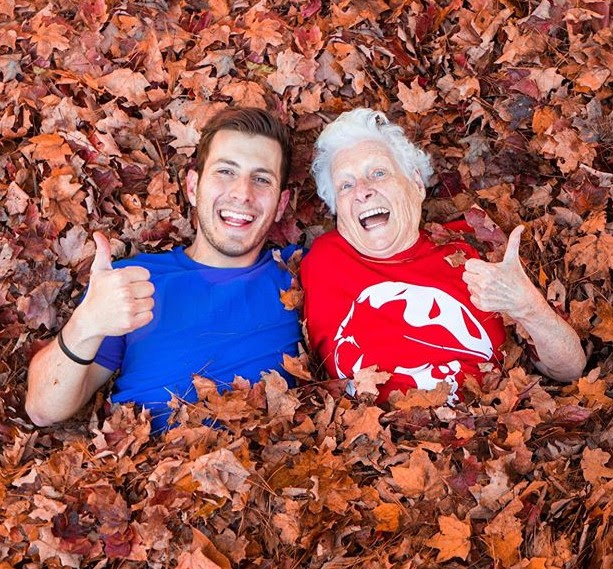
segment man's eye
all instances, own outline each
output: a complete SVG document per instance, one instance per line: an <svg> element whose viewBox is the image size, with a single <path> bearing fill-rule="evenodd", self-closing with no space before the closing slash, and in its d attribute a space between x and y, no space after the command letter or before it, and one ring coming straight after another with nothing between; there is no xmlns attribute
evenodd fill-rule
<svg viewBox="0 0 613 569"><path fill-rule="evenodd" d="M256 178L255 176L255 181L257 184L264 185L270 185L271 183L270 179L263 177L257 176Z"/></svg>
<svg viewBox="0 0 613 569"><path fill-rule="evenodd" d="M217 170L218 173L222 175L231 175L233 171L227 168L221 168Z"/></svg>

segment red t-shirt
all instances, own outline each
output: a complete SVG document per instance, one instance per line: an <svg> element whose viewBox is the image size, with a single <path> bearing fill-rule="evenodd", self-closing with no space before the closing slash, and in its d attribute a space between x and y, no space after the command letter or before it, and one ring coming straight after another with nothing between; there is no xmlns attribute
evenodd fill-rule
<svg viewBox="0 0 613 569"><path fill-rule="evenodd" d="M305 293L305 317L310 344L322 359L329 375L336 378L351 378L358 370L376 364L378 369L392 373L390 380L380 388L379 401L385 401L391 391L412 388L433 389L437 382L444 380L452 386L450 402L458 401L456 393L463 382L465 373L481 378L479 363L501 361L500 347L507 336L499 314L479 311L469 300L470 295L462 279L463 265L454 267L444 258L462 250L466 258L478 257L477 251L465 242L456 241L442 245L435 245L423 231L412 248L387 259L375 259L361 255L335 230L317 238L301 265L301 277Z"/></svg>

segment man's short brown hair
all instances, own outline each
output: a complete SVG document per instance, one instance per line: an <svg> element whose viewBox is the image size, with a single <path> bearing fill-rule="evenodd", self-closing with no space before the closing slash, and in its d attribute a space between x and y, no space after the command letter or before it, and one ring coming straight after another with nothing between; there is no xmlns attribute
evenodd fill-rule
<svg viewBox="0 0 613 569"><path fill-rule="evenodd" d="M199 179L202 174L209 151L211 142L215 134L222 130L234 131L251 135L261 135L279 142L282 152L280 188L284 190L287 184L291 163L291 138L288 128L266 110L249 107L242 108L227 108L221 111L209 120L201 131L201 136L196 155L196 168Z"/></svg>

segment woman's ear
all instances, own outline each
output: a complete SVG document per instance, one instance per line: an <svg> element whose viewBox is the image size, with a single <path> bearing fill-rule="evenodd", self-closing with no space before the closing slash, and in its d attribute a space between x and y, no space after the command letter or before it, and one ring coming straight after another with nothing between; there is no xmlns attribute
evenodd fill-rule
<svg viewBox="0 0 613 569"><path fill-rule="evenodd" d="M416 185L421 195L425 198L426 192L424 183L422 178L421 175L417 169L416 168L413 172L412 179L413 181Z"/></svg>
<svg viewBox="0 0 613 569"><path fill-rule="evenodd" d="M186 178L186 184L187 194L190 204L195 207L196 203L198 183L198 173L194 170L190 169L187 173Z"/></svg>

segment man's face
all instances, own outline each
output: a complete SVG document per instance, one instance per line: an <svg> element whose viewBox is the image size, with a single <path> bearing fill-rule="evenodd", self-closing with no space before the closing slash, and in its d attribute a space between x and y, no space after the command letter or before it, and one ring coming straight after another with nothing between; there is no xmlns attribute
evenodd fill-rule
<svg viewBox="0 0 613 569"><path fill-rule="evenodd" d="M398 165L392 153L384 142L374 140L365 140L337 152L331 164L332 178L335 190L337 213L337 226L341 235L361 254L378 258L388 258L407 249L414 244L418 237L421 207L425 194L424 186L418 173L411 179L407 178Z"/></svg>
<svg viewBox="0 0 613 569"><path fill-rule="evenodd" d="M250 135L229 130L221 130L213 136L200 180L196 180L195 172L188 173L187 185L190 202L197 207L198 227L196 239L188 252L196 261L216 267L244 267L254 263L264 243L271 225L281 218L289 197L289 192L280 188L282 154L281 146L276 140L260 135Z"/></svg>

